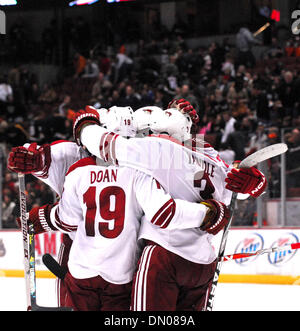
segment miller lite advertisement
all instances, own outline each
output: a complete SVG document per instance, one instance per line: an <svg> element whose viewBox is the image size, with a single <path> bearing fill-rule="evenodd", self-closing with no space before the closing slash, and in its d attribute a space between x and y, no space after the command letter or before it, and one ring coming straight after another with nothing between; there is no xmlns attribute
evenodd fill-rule
<svg viewBox="0 0 300 331"><path fill-rule="evenodd" d="M252 276L251 280L255 281L254 275L264 275L267 283L269 277L274 279L275 275L282 276L293 277L299 276L300 254L300 250L296 249L290 249L290 245L299 242L300 234L300 229L291 228L273 229L263 228L265 229L238 229L234 228L230 230L225 253L227 255L242 253L248 253L252 254L268 248L281 248L280 250L268 253L235 259L223 262L221 276L226 275L226 281L231 282L230 276L232 276L232 283L237 281L236 275L240 275L240 279L243 283L243 277L248 275ZM20 277L24 268L23 261L21 232L12 230L10 231L0 231L0 274L4 276ZM41 261L44 254L49 253L57 260L61 242L61 233L57 232L49 232L35 236L36 271L44 271L44 276L51 278L54 277ZM213 243L217 254L222 234L221 231L217 236L213 238ZM222 282L222 276L219 281ZM287 249L283 249L286 245ZM39 272L36 277L39 277Z"/></svg>

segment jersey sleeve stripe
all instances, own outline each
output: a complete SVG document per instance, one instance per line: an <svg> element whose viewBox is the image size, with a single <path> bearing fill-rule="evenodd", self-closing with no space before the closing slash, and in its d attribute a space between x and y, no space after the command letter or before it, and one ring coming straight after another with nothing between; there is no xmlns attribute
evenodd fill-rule
<svg viewBox="0 0 300 331"><path fill-rule="evenodd" d="M101 159L105 161L106 162L117 163L115 149L115 141L118 136L118 135L112 132L110 132L102 135L100 142L99 148L100 154Z"/></svg>
<svg viewBox="0 0 300 331"><path fill-rule="evenodd" d="M106 162L105 151L105 141L106 137L108 134L109 133L104 133L106 134L103 134L100 140L99 150L100 152L100 156L102 160Z"/></svg>
<svg viewBox="0 0 300 331"><path fill-rule="evenodd" d="M118 161L116 157L116 140L119 135L115 135L112 142L112 155L113 163L116 165L118 165Z"/></svg>
<svg viewBox="0 0 300 331"><path fill-rule="evenodd" d="M66 232L70 232L75 231L77 230L77 226L73 226L65 223L63 222L62 221L59 216L58 213L59 208L58 207L55 211L55 223L56 227L60 230L62 230Z"/></svg>
<svg viewBox="0 0 300 331"><path fill-rule="evenodd" d="M105 141L106 148L105 152L106 158L109 163L114 163L113 150L113 143L112 143L115 138L115 134L111 132L107 135L106 142Z"/></svg>
<svg viewBox="0 0 300 331"><path fill-rule="evenodd" d="M174 216L176 209L176 203L174 202L166 211L162 217L163 223L161 224L161 228L167 228L170 223L172 220Z"/></svg>
<svg viewBox="0 0 300 331"><path fill-rule="evenodd" d="M176 208L176 204L174 200L172 199L171 199L165 203L158 211L154 216L151 221L151 223L157 226L159 226L163 228L165 228L168 226L172 219L175 213Z"/></svg>

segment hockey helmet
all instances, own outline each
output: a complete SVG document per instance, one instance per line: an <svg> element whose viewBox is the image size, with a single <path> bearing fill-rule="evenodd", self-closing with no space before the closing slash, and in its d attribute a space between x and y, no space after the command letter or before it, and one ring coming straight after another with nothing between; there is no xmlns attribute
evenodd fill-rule
<svg viewBox="0 0 300 331"><path fill-rule="evenodd" d="M134 119L135 125L137 129L137 134L141 136L146 136L150 134L150 129L151 117L155 116L155 114L160 113L164 110L156 106L147 106L137 109L134 113Z"/></svg>
<svg viewBox="0 0 300 331"><path fill-rule="evenodd" d="M158 114L155 114L155 116L151 117L151 121L150 128L152 132L158 134L162 133L166 133L172 137L181 141L187 140L191 138L191 132L192 122L191 117L187 114L182 114L178 109L174 108L170 108L165 110Z"/></svg>
<svg viewBox="0 0 300 331"><path fill-rule="evenodd" d="M107 113L103 112L104 116L103 117L103 123L101 120L102 125L108 130L118 134L122 136L129 137L134 137L136 134L136 127L134 123L133 111L131 107L121 107L113 106L107 110Z"/></svg>

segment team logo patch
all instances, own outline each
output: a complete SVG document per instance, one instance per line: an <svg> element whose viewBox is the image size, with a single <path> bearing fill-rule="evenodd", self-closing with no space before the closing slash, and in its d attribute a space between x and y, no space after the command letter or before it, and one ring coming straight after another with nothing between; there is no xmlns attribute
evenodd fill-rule
<svg viewBox="0 0 300 331"><path fill-rule="evenodd" d="M261 235L257 233L253 233L246 237L246 238L239 242L235 250L235 253L254 253L261 249L263 249L264 245L264 241L262 236ZM236 259L235 262L240 265L246 265L251 262L255 260L258 256L255 256L251 257L244 258L238 259Z"/></svg>
<svg viewBox="0 0 300 331"><path fill-rule="evenodd" d="M295 255L297 252L297 250L293 250L287 249L286 250L282 250L277 252L269 253L268 255L268 259L269 263L277 267L279 267L284 264L291 260ZM293 233L286 233L274 242L271 246L272 247L283 247L286 245L291 245L291 244L299 242L299 240L297 236Z"/></svg>

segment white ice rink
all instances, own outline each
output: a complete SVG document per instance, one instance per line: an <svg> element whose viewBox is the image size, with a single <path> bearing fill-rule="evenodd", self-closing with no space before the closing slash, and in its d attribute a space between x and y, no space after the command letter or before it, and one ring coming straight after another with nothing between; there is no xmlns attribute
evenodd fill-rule
<svg viewBox="0 0 300 331"><path fill-rule="evenodd" d="M272 285L250 284L237 284L219 283L217 289L214 307L214 311L300 311L300 285ZM0 311L21 311L26 310L25 287L25 283L23 278L18 278L0 277ZM55 283L55 279L37 279L37 303L42 306L56 306Z"/></svg>

